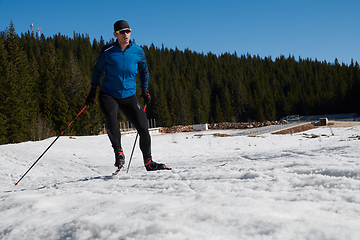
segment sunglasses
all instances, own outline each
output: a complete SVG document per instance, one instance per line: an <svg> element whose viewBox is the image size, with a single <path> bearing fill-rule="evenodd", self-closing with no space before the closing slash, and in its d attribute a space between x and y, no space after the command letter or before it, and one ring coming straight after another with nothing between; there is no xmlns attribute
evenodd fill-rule
<svg viewBox="0 0 360 240"><path fill-rule="evenodd" d="M127 34L131 32L131 29L127 29L123 30L119 30L114 33L118 34L121 33L119 34L123 34L127 33Z"/></svg>

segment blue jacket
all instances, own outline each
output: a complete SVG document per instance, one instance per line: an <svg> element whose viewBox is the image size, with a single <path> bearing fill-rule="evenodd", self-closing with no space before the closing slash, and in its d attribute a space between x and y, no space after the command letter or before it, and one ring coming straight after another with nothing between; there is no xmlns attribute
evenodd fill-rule
<svg viewBox="0 0 360 240"><path fill-rule="evenodd" d="M142 48L130 42L124 52L119 46L117 42L104 46L99 54L92 77L91 84L92 88L97 88L100 84L102 74L105 70L105 76L101 88L102 91L109 94L118 99L126 98L136 94L136 77L139 69L140 76L141 88L146 90L148 87L149 78L148 67L146 61L145 54Z"/></svg>

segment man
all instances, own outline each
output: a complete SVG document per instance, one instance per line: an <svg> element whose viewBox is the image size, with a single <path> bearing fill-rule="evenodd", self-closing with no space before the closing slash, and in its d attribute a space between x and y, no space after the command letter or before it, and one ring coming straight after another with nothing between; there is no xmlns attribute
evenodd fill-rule
<svg viewBox="0 0 360 240"><path fill-rule="evenodd" d="M110 44L103 47L98 57L92 77L91 84L91 89L85 104L90 105L94 102L97 87L99 86L102 74L105 70L105 74L99 95L100 107L106 119L108 136L110 140L115 153L115 166L119 170L124 167L125 162L125 158L121 144L121 134L117 120L118 110L120 109L126 117L136 128L140 137L140 148L143 154L144 164L147 171L170 169L163 164L152 161L151 150L151 140L148 128L147 117L136 96L136 79L137 73L139 70L142 91L142 95L145 105L149 104L151 99L148 90L149 75L144 50L130 41L131 31L128 23L122 19L114 23L114 31L113 35L117 39L115 43Z"/></svg>

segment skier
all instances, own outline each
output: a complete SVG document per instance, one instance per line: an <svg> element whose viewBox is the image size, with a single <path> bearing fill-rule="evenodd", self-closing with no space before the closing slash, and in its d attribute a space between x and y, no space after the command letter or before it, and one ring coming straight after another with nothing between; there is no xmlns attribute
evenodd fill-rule
<svg viewBox="0 0 360 240"><path fill-rule="evenodd" d="M163 164L152 161L151 148L151 140L148 128L147 117L136 96L136 78L138 70L140 75L141 87L145 105L149 105L151 98L148 90L149 74L145 54L142 48L132 43L130 39L131 34L131 30L128 23L122 19L114 23L114 35L116 42L104 46L100 52L93 73L91 81L91 89L85 103L87 105L93 104L96 94L96 89L100 84L101 76L105 70L105 76L100 90L99 97L100 107L106 119L108 136L115 153L115 166L119 170L124 167L125 162L125 158L121 143L121 134L117 120L118 110L120 109L126 117L136 128L140 137L140 148L142 152L145 167L147 171L170 169Z"/></svg>

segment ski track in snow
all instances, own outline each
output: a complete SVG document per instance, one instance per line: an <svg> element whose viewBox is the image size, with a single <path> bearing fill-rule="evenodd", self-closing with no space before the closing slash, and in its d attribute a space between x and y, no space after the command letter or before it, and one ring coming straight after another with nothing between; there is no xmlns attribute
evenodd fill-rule
<svg viewBox="0 0 360 240"><path fill-rule="evenodd" d="M236 130L193 132L161 135L152 137L153 160L173 167L172 171L146 172L142 162L141 153L137 146L128 175L125 170L112 179L114 157L107 135L70 138L66 136L61 137L18 185L13 185L35 161L54 139L0 146L0 210L1 214L0 239L318 239L360 239L360 169L359 154L360 140L354 136L360 136L360 126L344 128L319 128L292 135L273 135L269 134L253 137L240 136L228 137L215 137L213 133L236 134ZM128 162L134 140L134 135L123 135L122 142Z"/></svg>

